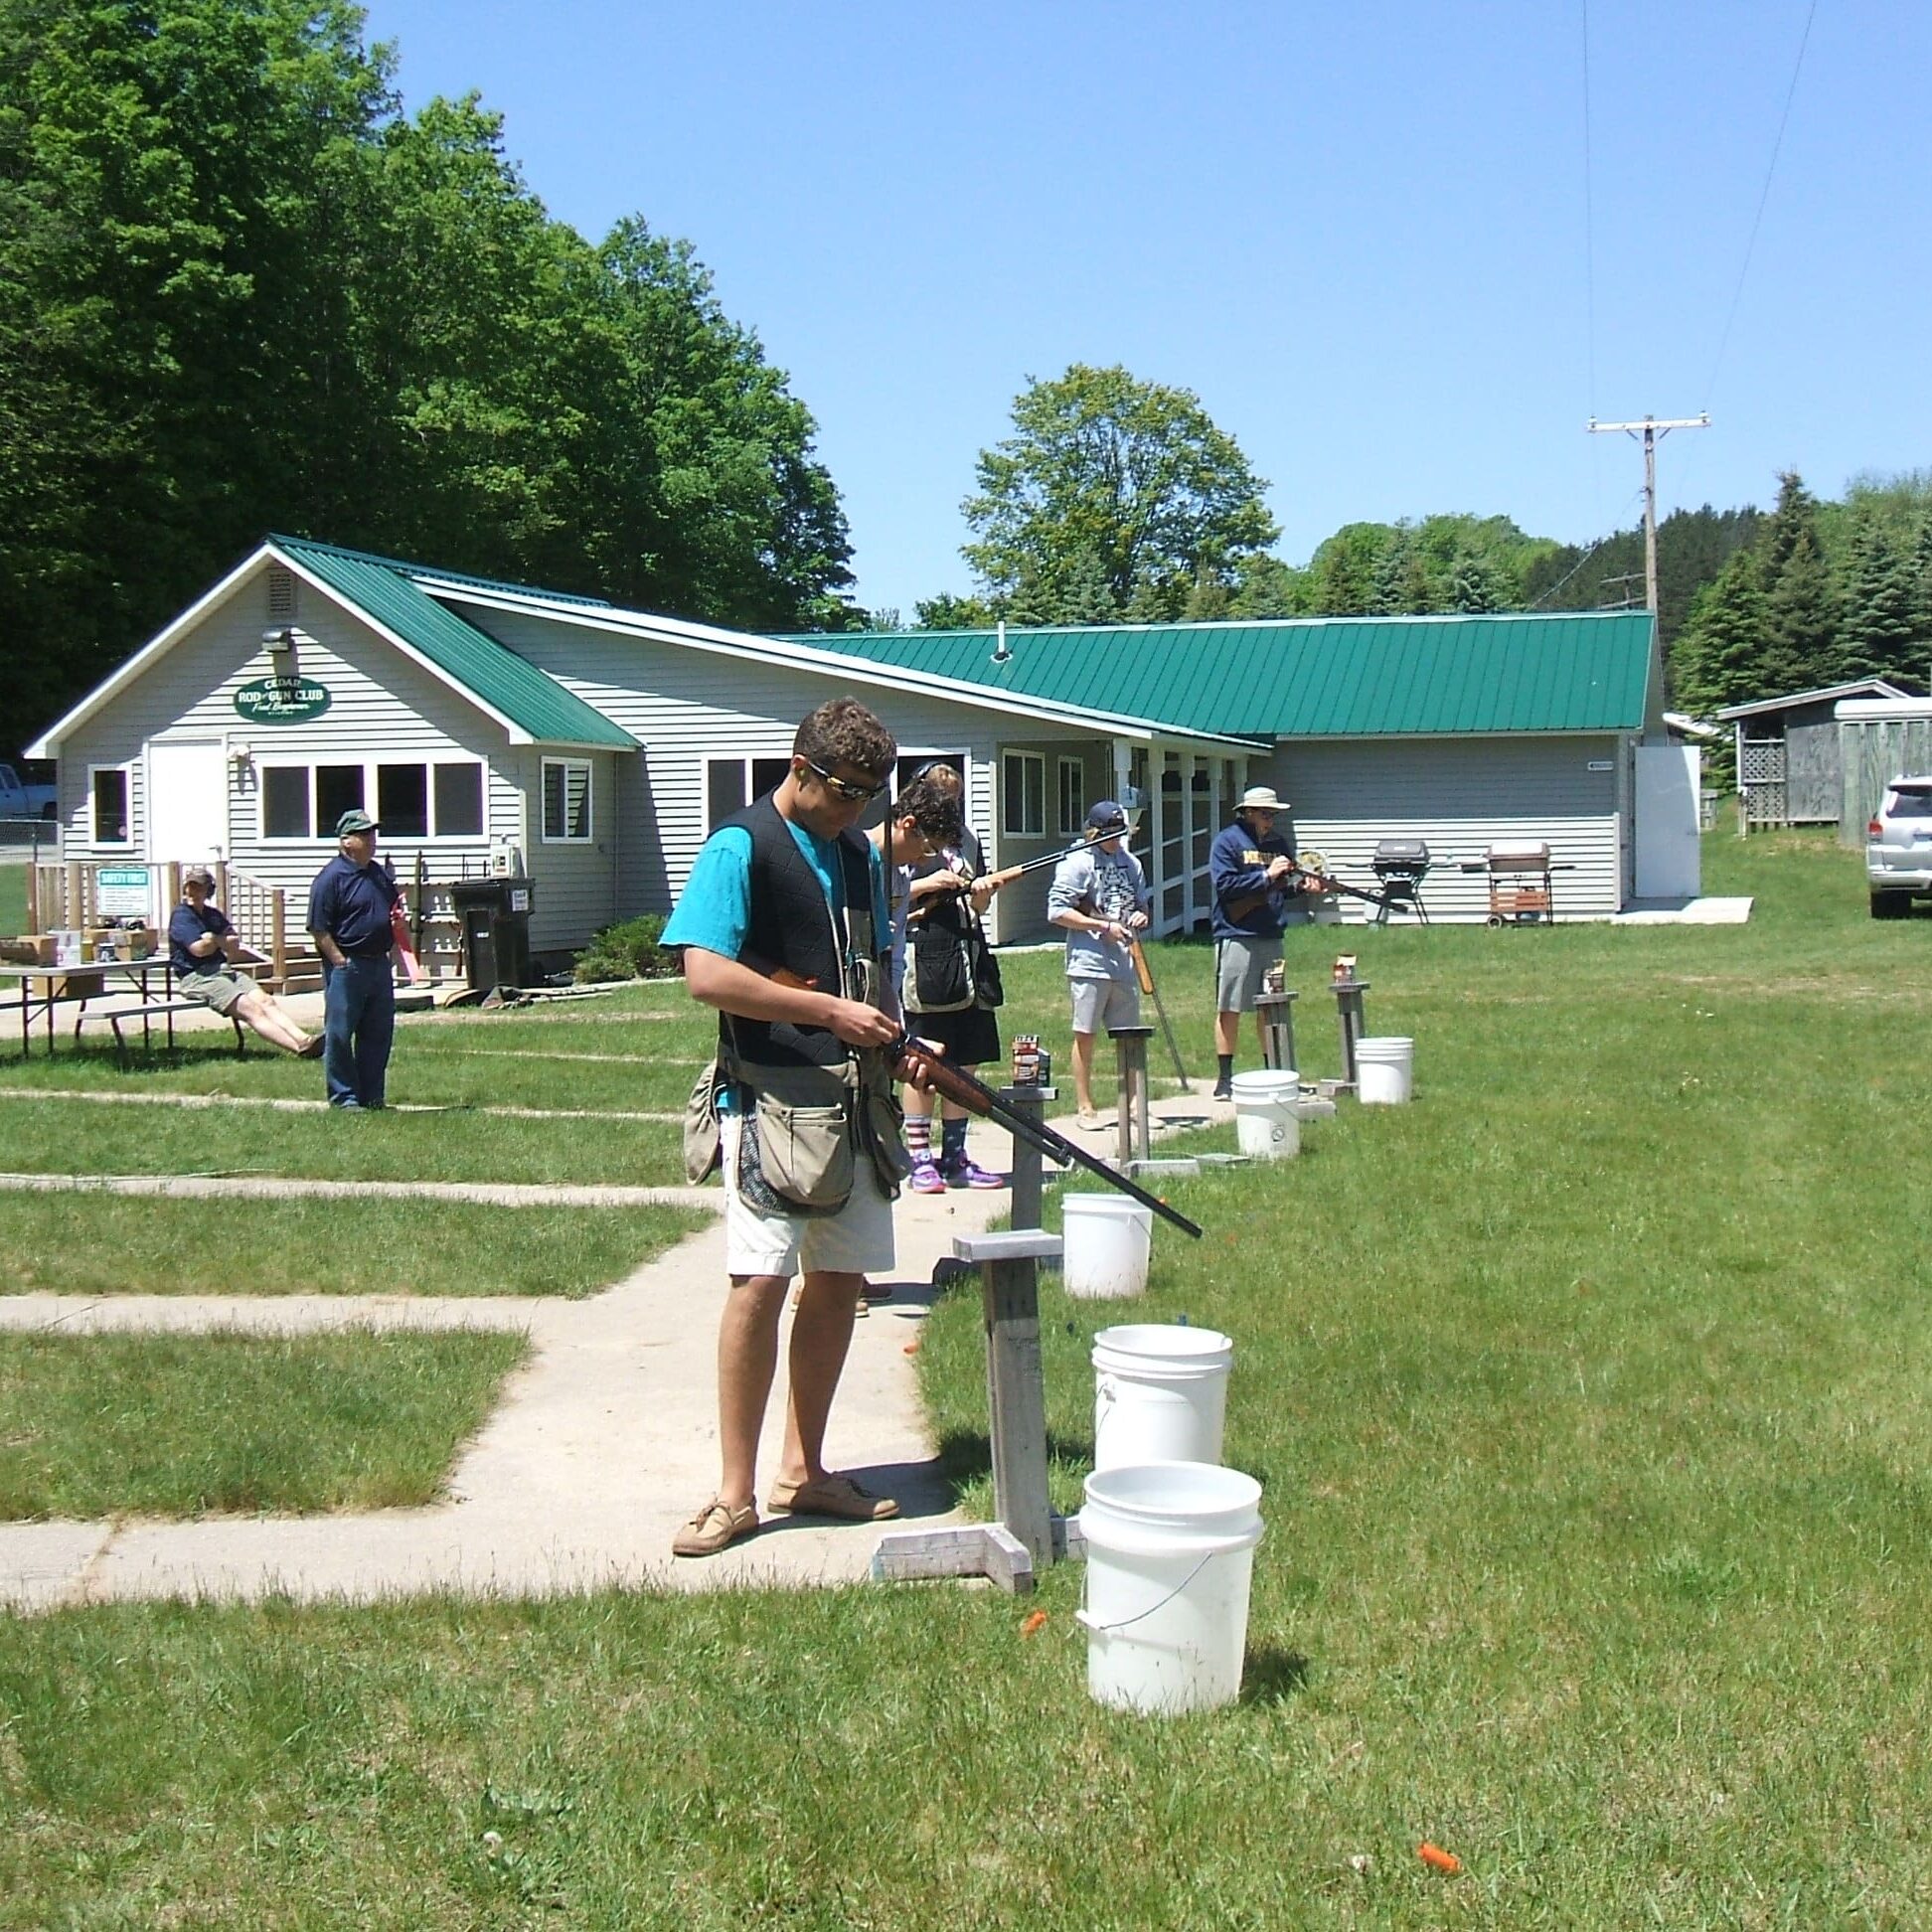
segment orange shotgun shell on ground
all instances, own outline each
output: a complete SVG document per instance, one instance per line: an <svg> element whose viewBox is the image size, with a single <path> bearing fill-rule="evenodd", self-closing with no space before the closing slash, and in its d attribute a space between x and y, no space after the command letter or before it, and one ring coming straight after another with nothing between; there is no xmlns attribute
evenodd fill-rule
<svg viewBox="0 0 1932 1932"><path fill-rule="evenodd" d="M1022 1637L1030 1637L1046 1626L1048 1620L1048 1613L1044 1610L1035 1610L1022 1622L1021 1631Z"/></svg>
<svg viewBox="0 0 1932 1932"><path fill-rule="evenodd" d="M1423 1862L1440 1871L1450 1874L1460 1873L1462 1867L1461 1860L1454 1854L1430 1842L1424 1842L1417 1847L1417 1853Z"/></svg>

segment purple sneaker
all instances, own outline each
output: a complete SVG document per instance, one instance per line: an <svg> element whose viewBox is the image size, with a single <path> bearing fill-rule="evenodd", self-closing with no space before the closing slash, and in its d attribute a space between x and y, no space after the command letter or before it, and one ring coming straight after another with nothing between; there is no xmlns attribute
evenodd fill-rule
<svg viewBox="0 0 1932 1932"><path fill-rule="evenodd" d="M928 1159L915 1164L906 1181L910 1191L917 1194L943 1194L946 1190L946 1184L934 1163Z"/></svg>
<svg viewBox="0 0 1932 1932"><path fill-rule="evenodd" d="M968 1157L955 1164L948 1165L943 1171L943 1186L953 1189L998 1190L1008 1187L1008 1177L984 1171Z"/></svg>

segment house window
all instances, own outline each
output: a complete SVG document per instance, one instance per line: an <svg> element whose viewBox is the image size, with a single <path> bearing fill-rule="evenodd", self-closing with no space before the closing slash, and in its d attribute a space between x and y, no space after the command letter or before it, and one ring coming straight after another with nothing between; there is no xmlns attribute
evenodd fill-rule
<svg viewBox="0 0 1932 1932"><path fill-rule="evenodd" d="M130 844L127 770L122 767L93 768L90 775L91 817L92 843L97 846Z"/></svg>
<svg viewBox="0 0 1932 1932"><path fill-rule="evenodd" d="M260 800L261 836L264 840L309 840L313 835L310 792L311 774L307 766L271 766L262 767Z"/></svg>
<svg viewBox="0 0 1932 1932"><path fill-rule="evenodd" d="M1004 830L1009 836L1038 838L1045 835L1046 760L1043 754L1009 751L1003 755L1003 810Z"/></svg>
<svg viewBox="0 0 1932 1932"><path fill-rule="evenodd" d="M348 765L323 765L315 768L314 797L314 820L320 836L335 837L334 829L342 814L353 809L366 809L365 769L362 764Z"/></svg>
<svg viewBox="0 0 1932 1932"><path fill-rule="evenodd" d="M377 769L377 818L385 837L422 839L429 837L429 799L427 766L418 763L402 765L382 764Z"/></svg>
<svg viewBox="0 0 1932 1932"><path fill-rule="evenodd" d="M543 763L543 838L546 843L589 842L591 835L591 766L588 761L545 759Z"/></svg>
<svg viewBox="0 0 1932 1932"><path fill-rule="evenodd" d="M751 801L778 786L790 770L790 756L737 756L706 759L707 832L713 831Z"/></svg>
<svg viewBox="0 0 1932 1932"><path fill-rule="evenodd" d="M264 841L299 842L334 839L334 827L343 812L377 800L373 812L386 836L394 839L480 838L484 831L484 766L477 760L433 764L265 764L259 767L259 835Z"/></svg>
<svg viewBox="0 0 1932 1932"><path fill-rule="evenodd" d="M483 767L479 761L450 762L433 766L436 836L441 837L481 837L484 829Z"/></svg>
<svg viewBox="0 0 1932 1932"><path fill-rule="evenodd" d="M1078 837L1083 828L1085 776L1083 759L1061 756L1056 761L1057 791L1057 834L1063 838Z"/></svg>

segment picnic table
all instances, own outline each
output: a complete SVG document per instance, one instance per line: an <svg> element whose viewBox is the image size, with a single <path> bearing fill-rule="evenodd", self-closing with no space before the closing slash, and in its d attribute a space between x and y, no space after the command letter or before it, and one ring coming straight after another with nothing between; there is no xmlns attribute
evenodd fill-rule
<svg viewBox="0 0 1932 1932"><path fill-rule="evenodd" d="M124 1017L142 1017L144 1048L148 1043L148 1018L154 1014L165 1015L169 1049L174 1046L173 1014L187 1005L175 999L171 961L164 951L141 960L103 959L69 965L26 965L0 961L0 989L10 985L15 989L24 1056L31 1056L34 1021L44 1020L47 1049L51 1057L56 1042L55 1014L58 1007L75 1004L81 1010L75 1027L77 1038L89 1000L106 997L109 981L118 981L139 997L140 1006Z"/></svg>

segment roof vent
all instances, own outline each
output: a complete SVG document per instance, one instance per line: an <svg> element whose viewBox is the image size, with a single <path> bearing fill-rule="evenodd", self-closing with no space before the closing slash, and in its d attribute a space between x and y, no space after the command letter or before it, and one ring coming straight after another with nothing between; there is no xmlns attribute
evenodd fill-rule
<svg viewBox="0 0 1932 1932"><path fill-rule="evenodd" d="M270 564L267 575L268 615L274 619L291 620L296 614L296 579L294 573L284 565Z"/></svg>
<svg viewBox="0 0 1932 1932"><path fill-rule="evenodd" d="M991 662L997 665L1004 664L1010 661L1014 655L1008 646L1005 620L1001 619L998 623L996 647L991 657Z"/></svg>

